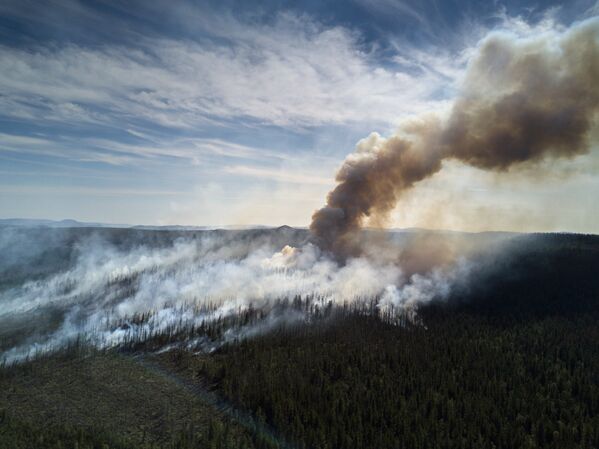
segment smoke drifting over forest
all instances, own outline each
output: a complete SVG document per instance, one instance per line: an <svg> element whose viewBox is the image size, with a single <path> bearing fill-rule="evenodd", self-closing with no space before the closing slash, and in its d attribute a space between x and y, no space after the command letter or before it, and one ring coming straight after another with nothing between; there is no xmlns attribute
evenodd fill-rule
<svg viewBox="0 0 599 449"><path fill-rule="evenodd" d="M264 310L267 317L260 325L238 328L223 336L224 340L252 335L284 322L310 319L310 314L297 312L272 313L279 301L310 298L315 309L376 299L377 310L412 311L431 300L447 298L455 288L465 288L476 277L471 260L484 248L486 253L500 253L509 236L495 236L491 239L380 233L360 230L364 224L382 225L406 190L441 170L445 159L455 159L484 170L505 171L515 165L528 164L547 158L566 158L589 151L589 133L596 120L599 100L599 19L592 19L563 32L550 31L535 37L520 38L495 32L484 39L469 64L462 88L447 116L433 113L406 121L394 135L386 139L374 133L359 142L354 153L348 156L337 174L337 186L329 193L326 206L314 213L309 232L287 229L239 232L168 233L125 230L68 231L0 229L0 249L5 256L0 264L0 359L13 361L58 348L80 337L98 347L108 347L178 329L189 329L252 309Z"/></svg>
<svg viewBox="0 0 599 449"><path fill-rule="evenodd" d="M0 299L0 359L15 361L57 349L78 339L102 348L116 346L133 341L143 341L162 334L196 329L204 324L238 316L250 310L259 311L263 319L245 326L233 327L216 341L201 339L186 344L205 350L224 342L265 332L274 327L310 320L314 313L332 307L362 307L375 301L377 314L392 309L412 313L417 306L433 299L447 297L453 288L467 283L471 267L466 258L478 248L499 245L511 237L499 235L466 239L463 235L430 235L435 247L453 253L454 264L421 270L416 267L428 265L418 257L422 236L416 233L398 233L387 237L383 246L371 240L373 251L403 254L403 260L414 268L412 274L402 269L399 264L368 256L352 258L342 265L310 242L308 231L288 228L252 231L201 231L197 232L139 231L123 229L24 229L0 228L1 251L12 247L11 259L0 265ZM284 305L298 300L311 302L309 308L295 309ZM298 245L298 250L286 244ZM20 248L13 244L23 242Z"/></svg>
<svg viewBox="0 0 599 449"><path fill-rule="evenodd" d="M520 38L501 33L492 33L481 42L468 67L461 90L447 117L432 113L406 121L394 136L384 138L375 133L359 142L354 153L348 156L337 174L337 186L327 196L327 205L313 214L311 229L318 245L342 258L360 253L353 235L363 224L381 225L396 206L404 191L441 170L444 159L455 159L484 170L505 171L515 165L536 162L545 158L566 158L589 151L589 133L596 120L599 103L599 20L595 18L574 26L565 32L547 32L534 37Z"/></svg>

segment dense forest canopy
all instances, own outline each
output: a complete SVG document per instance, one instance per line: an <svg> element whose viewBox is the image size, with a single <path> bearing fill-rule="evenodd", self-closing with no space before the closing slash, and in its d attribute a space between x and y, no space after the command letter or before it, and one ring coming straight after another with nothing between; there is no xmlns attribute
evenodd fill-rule
<svg viewBox="0 0 599 449"><path fill-rule="evenodd" d="M280 322L263 333L226 340L209 352L186 349L181 340L198 337L201 332L216 341L236 327L261 324L270 316L252 308L232 319L210 322L190 333L175 331L111 349L96 350L79 341L58 352L2 368L0 375L0 447L179 448L203 447L392 448L594 448L599 444L599 280L599 239L593 236L547 234L517 236L492 258L480 252L473 282L460 284L448 297L436 299L418 308L417 319L394 320L373 312L372 304L336 305L311 313L309 320ZM306 309L312 307L309 297L280 302L279 307Z"/></svg>

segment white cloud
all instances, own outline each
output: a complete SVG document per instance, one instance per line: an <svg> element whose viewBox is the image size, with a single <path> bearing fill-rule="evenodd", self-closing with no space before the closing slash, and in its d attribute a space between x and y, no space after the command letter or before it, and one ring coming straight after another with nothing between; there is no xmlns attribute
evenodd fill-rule
<svg viewBox="0 0 599 449"><path fill-rule="evenodd" d="M137 49L113 45L90 48L72 45L37 47L34 51L0 46L0 63L4 69L0 72L1 105L5 114L26 119L52 120L70 123L78 121L122 125L142 119L162 126L187 128L202 125L216 125L228 120L249 119L258 123L297 127L357 122L390 123L398 116L423 109L429 94L438 87L440 77L432 73L417 77L378 65L374 57L361 49L359 36L342 27L326 28L308 18L285 14L269 25L251 25L226 21L231 31L226 38L195 41L141 38Z"/></svg>
<svg viewBox="0 0 599 449"><path fill-rule="evenodd" d="M599 1L597 1L594 5L590 7L584 12L583 16L586 17L592 17L598 15L599 15Z"/></svg>
<svg viewBox="0 0 599 449"><path fill-rule="evenodd" d="M262 168L249 166L236 165L224 168L226 172L232 174L242 176L256 177L262 179L274 180L279 182L297 184L308 184L323 185L330 188L334 183L334 179L330 176L321 176L299 172L291 172L287 170Z"/></svg>
<svg viewBox="0 0 599 449"><path fill-rule="evenodd" d="M250 146L215 138L177 138L167 139L155 138L138 134L139 141L132 143L127 143L112 139L91 137L87 138L79 138L66 136L38 137L14 134L0 133L0 152L47 156L84 162L102 162L112 165L139 165L143 162L147 164L154 162L165 164L164 158L174 158L186 163L191 162L194 166L207 159L237 159L259 163L279 163L294 158L268 148Z"/></svg>
<svg viewBox="0 0 599 449"><path fill-rule="evenodd" d="M42 187L28 186L0 185L0 193L5 194L34 195L60 194L64 195L87 196L147 196L151 197L158 196L182 196L187 195L190 193L185 191L161 190L118 189L112 188L92 188L79 186L75 189L68 187L56 187L42 186Z"/></svg>

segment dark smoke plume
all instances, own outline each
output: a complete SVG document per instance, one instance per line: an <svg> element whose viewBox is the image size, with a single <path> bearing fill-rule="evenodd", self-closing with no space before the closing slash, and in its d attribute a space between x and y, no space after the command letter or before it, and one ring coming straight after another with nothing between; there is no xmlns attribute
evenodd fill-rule
<svg viewBox="0 0 599 449"><path fill-rule="evenodd" d="M359 143L354 153L348 156L336 176L337 186L328 194L326 206L314 213L310 228L317 245L342 258L360 251L354 235L366 221L375 225L383 224L405 190L442 169L443 159L455 159L485 170L504 171L515 165L534 162L547 158L567 158L589 151L589 133L595 122L599 104L599 18L594 18L576 25L562 33L545 33L534 38L519 38L503 33L493 33L482 41L467 70L462 89L447 118L432 114L413 119L401 127L396 135L385 139L374 133Z"/></svg>

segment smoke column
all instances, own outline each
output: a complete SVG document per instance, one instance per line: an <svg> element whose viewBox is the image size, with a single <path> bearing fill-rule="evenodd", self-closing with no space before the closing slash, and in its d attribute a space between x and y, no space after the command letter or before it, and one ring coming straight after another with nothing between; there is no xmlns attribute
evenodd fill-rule
<svg viewBox="0 0 599 449"><path fill-rule="evenodd" d="M327 205L313 215L310 238L304 231L286 229L240 232L209 231L195 235L112 230L50 232L0 228L0 308L0 361L14 362L58 349L78 340L103 348L149 339L158 335L190 335L186 332L250 309L263 310L268 319L247 328L227 330L223 341L268 331L281 322L309 319L308 312L276 312L279 300L310 296L318 306L356 304L376 298L381 310L410 311L434 299L448 299L452 289L465 289L484 267L483 259L468 260L483 248L494 266L497 255L509 250L509 236L471 242L472 248L454 238L394 240L360 239L356 235L363 224L382 224L405 190L442 169L444 159L455 159L482 169L502 171L549 157L571 157L588 151L599 104L599 18L594 18L560 33L552 31L528 39L495 32L481 42L467 69L462 89L447 114L422 115L404 123L396 134L386 139L375 133L359 142L355 152L348 156L337 175L338 186L328 194ZM203 348L204 340L185 342L194 350Z"/></svg>
<svg viewBox="0 0 599 449"><path fill-rule="evenodd" d="M375 225L383 223L406 189L441 170L444 159L455 159L484 170L505 171L514 165L535 162L549 157L566 158L587 152L589 148L589 132L594 124L599 106L599 18L594 18L573 26L565 32L546 32L531 38L516 37L505 33L492 33L482 41L467 68L463 86L448 115L431 114L414 118L404 123L395 135L385 139L374 133L359 142L354 153L348 156L336 175L337 186L327 195L327 204L313 214L310 228L315 242L323 249L331 252L341 259L358 254L360 250L354 235L366 221Z"/></svg>

